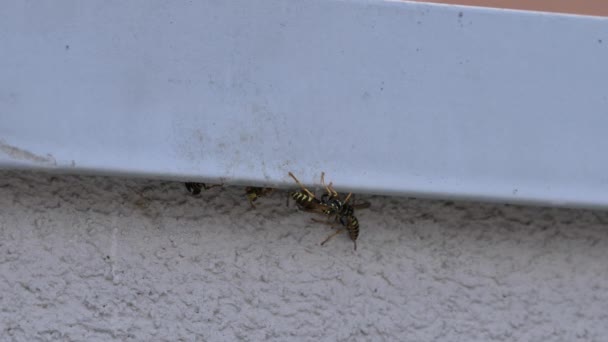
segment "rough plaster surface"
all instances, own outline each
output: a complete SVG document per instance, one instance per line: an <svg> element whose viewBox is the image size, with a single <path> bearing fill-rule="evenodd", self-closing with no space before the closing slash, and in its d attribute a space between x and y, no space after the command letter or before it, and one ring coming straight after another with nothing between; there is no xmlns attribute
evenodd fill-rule
<svg viewBox="0 0 608 342"><path fill-rule="evenodd" d="M362 229L356 253L346 235L340 236L324 247L318 245L331 231L310 221L309 216L285 205L284 191L259 201L257 210L250 209L241 188L210 189L197 198L187 194L182 183L95 177L63 176L17 172L0 172L0 329L2 341L86 340L91 341L122 340L188 341L199 340L346 341L387 340L418 341L605 341L608 334L608 214L603 212L377 197L370 197L373 207L358 214Z"/></svg>

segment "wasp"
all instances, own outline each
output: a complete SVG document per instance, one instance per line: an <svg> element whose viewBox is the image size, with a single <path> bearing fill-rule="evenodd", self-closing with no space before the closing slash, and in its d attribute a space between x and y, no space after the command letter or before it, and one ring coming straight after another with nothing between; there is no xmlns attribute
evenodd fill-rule
<svg viewBox="0 0 608 342"><path fill-rule="evenodd" d="M354 216L354 209L361 209L370 207L372 203L364 202L357 204L349 204L348 202L352 197L352 193L349 193L344 200L341 200L337 192L333 187L333 184L326 185L324 179L324 171L321 175L321 183L326 190L326 193L322 195L321 202L328 207L322 212L327 216L335 218L335 221L339 221L341 217L345 217Z"/></svg>
<svg viewBox="0 0 608 342"><path fill-rule="evenodd" d="M335 233L330 235L320 244L323 245L329 241L330 239L346 230L354 244L354 250L357 249L356 241L359 235L359 224L358 220L354 215L355 208L366 208L372 205L368 202L364 202L360 204L354 204L352 205L348 203L352 196L351 192L342 201L339 195L333 187L332 183L325 185L324 174L323 172L321 175L321 183L326 190L326 194L322 195L321 202L325 204L327 208L323 210L323 213L331 218L332 216L336 222L344 228L339 228ZM336 225L331 223L321 221L322 223Z"/></svg>
<svg viewBox="0 0 608 342"><path fill-rule="evenodd" d="M301 187L301 190L290 193L290 197L294 199L299 208L304 210L323 214L328 216L347 215L353 212L355 208L365 208L371 205L367 202L355 205L346 205L351 195L350 193L345 200L340 200L338 194L333 187L332 183L325 185L323 172L321 176L321 181L326 190L327 193L323 194L320 199L318 198L310 191L289 171L289 176L293 178L296 183Z"/></svg>
<svg viewBox="0 0 608 342"><path fill-rule="evenodd" d="M266 196L272 193L275 189L271 188L257 187L246 187L245 189L246 195L252 208L256 208L253 202L257 201L258 198Z"/></svg>
<svg viewBox="0 0 608 342"><path fill-rule="evenodd" d="M344 200L341 200L339 195L333 187L333 184L325 185L324 173L321 174L321 182L326 191L319 199L311 192L289 171L289 175L300 186L302 190L297 192L293 192L291 196L296 202L299 208L308 211L323 214L334 219L334 223L316 220L314 218L313 221L335 226L335 222L344 227L339 229L333 234L327 237L320 245L323 245L335 236L346 230L354 244L354 248L356 251L356 243L359 233L359 224L358 220L354 215L354 208L366 208L370 206L370 202L365 202L361 204L353 205L347 204L353 193L349 193Z"/></svg>
<svg viewBox="0 0 608 342"><path fill-rule="evenodd" d="M348 216L354 214L354 210L353 206L349 205L348 202L352 195L350 192L345 199L341 200L337 192L333 187L332 182L328 185L325 184L324 175L324 171L321 174L321 182L322 186L326 189L326 193L322 195L321 200L328 208L324 210L324 214L331 217L333 216L337 220L342 216Z"/></svg>
<svg viewBox="0 0 608 342"><path fill-rule="evenodd" d="M296 183L301 187L301 190L290 193L290 197L294 199L299 209L306 211L320 213L327 209L327 206L324 204L311 192L289 171L289 176L293 178Z"/></svg>
<svg viewBox="0 0 608 342"><path fill-rule="evenodd" d="M186 189L192 194L195 195L199 195L203 189L208 190L215 187L220 187L223 185L221 184L207 185L204 183L190 182L186 182L185 185Z"/></svg>

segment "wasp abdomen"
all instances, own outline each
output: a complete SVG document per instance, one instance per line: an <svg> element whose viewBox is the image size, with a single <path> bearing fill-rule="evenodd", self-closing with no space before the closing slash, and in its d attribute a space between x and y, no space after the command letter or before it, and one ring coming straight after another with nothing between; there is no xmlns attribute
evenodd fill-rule
<svg viewBox="0 0 608 342"><path fill-rule="evenodd" d="M342 216L340 219L340 223L344 226L345 226L351 240L353 241L355 250L356 250L356 241L359 235L359 223L356 217L351 215L352 216Z"/></svg>
<svg viewBox="0 0 608 342"><path fill-rule="evenodd" d="M187 189L191 194L196 195L200 194L202 190L205 186L205 184L203 183L190 182L186 182L185 185Z"/></svg>
<svg viewBox="0 0 608 342"><path fill-rule="evenodd" d="M318 199L314 197L312 197L303 192L295 192L291 194L291 196L295 201L298 207L302 209L306 209L311 210L318 207L320 203Z"/></svg>

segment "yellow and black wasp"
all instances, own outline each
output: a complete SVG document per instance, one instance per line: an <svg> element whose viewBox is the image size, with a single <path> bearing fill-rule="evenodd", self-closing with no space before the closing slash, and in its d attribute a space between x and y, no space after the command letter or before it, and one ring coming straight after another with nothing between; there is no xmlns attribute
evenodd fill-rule
<svg viewBox="0 0 608 342"><path fill-rule="evenodd" d="M323 245L335 236L346 230L354 244L354 248L356 251L356 241L359 235L359 224L358 220L354 215L354 208L366 208L370 206L370 202L354 205L347 204L353 193L349 193L343 201L337 193L332 184L326 185L324 179L324 173L321 174L321 182L327 192L319 199L311 192L290 172L288 173L300 187L303 190L291 193L291 197L295 200L299 208L307 211L322 214L334 219L334 222L326 222L313 219L314 221L335 226L336 222L341 227L336 232L325 239L320 245Z"/></svg>
<svg viewBox="0 0 608 342"><path fill-rule="evenodd" d="M339 218L344 216L348 217L354 215L354 209L360 209L367 208L371 205L369 202L365 202L357 204L349 204L348 202L352 197L352 193L348 194L345 199L341 200L337 192L333 187L333 184L325 185L324 172L321 173L321 184L326 189L326 193L323 194L320 201L328 207L324 211L325 215L335 218L336 221L339 221Z"/></svg>
<svg viewBox="0 0 608 342"><path fill-rule="evenodd" d="M352 193L350 193L342 200L335 189L333 187L332 183L326 186L324 179L324 172L321 175L321 182L326 191L320 200L328 207L324 210L324 214L331 218L333 217L335 222L339 223L344 228L339 228L335 233L327 237L320 245L323 245L330 240L330 239L346 230L354 244L354 248L356 251L356 241L359 235L359 224L358 220L354 214L354 210L356 209L368 208L371 204L367 202L352 205L348 203L352 197ZM325 223L335 225L330 222L322 222Z"/></svg>
<svg viewBox="0 0 608 342"><path fill-rule="evenodd" d="M296 204L300 210L318 213L323 213L323 211L327 209L327 206L324 204L311 192L289 171L289 176L293 178L296 183L301 187L301 191L295 191L290 193L290 197L296 202Z"/></svg>
<svg viewBox="0 0 608 342"><path fill-rule="evenodd" d="M275 188L255 187L246 187L245 192L250 204L252 208L256 208L253 202L257 201L258 198L266 196L274 192Z"/></svg>

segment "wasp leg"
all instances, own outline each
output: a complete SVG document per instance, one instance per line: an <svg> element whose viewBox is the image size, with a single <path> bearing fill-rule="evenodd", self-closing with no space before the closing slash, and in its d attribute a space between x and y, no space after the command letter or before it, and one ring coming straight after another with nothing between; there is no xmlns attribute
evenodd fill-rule
<svg viewBox="0 0 608 342"><path fill-rule="evenodd" d="M302 189L307 195L313 198L315 198L314 194L309 191L294 175L290 172L289 171L289 176L291 176L294 180Z"/></svg>
<svg viewBox="0 0 608 342"><path fill-rule="evenodd" d="M326 184L325 186L324 176L324 172L322 172L321 176L321 180L322 184L325 188L327 192L330 197L337 197L338 195L337 191L333 188L333 182L330 182L328 186Z"/></svg>
<svg viewBox="0 0 608 342"><path fill-rule="evenodd" d="M338 230L334 233L330 235L322 242L321 241L321 245L323 245L327 242L332 238L341 233L345 230L344 229L340 229Z"/></svg>
<svg viewBox="0 0 608 342"><path fill-rule="evenodd" d="M333 182L330 182L327 188L327 191L331 198L332 197L338 197L338 193L333 187Z"/></svg>
<svg viewBox="0 0 608 342"><path fill-rule="evenodd" d="M351 193L349 193L343 202L343 204L346 204L348 202L352 195L352 191Z"/></svg>

